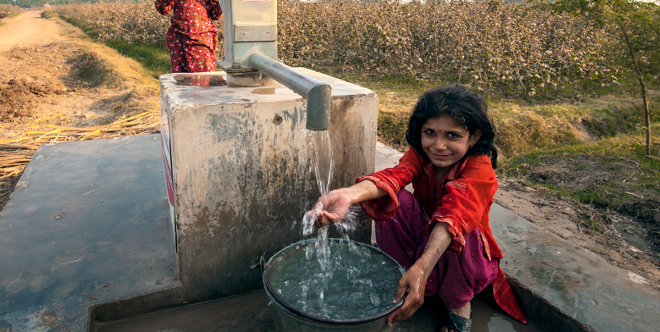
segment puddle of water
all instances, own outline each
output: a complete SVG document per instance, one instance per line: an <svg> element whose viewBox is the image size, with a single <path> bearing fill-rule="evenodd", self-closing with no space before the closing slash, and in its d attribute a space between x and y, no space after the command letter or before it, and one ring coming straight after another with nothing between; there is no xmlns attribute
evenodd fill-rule
<svg viewBox="0 0 660 332"><path fill-rule="evenodd" d="M472 332L497 332L501 331L514 332L544 332L545 330L533 321L530 320L527 325L525 325L515 320L503 312L496 304L492 303L494 299L484 299L481 295L476 297L471 301L473 312L472 318L473 320Z"/></svg>
<svg viewBox="0 0 660 332"><path fill-rule="evenodd" d="M204 75L184 74L179 75L175 75L174 78L176 82L176 85L189 86L211 87L220 86L226 86L227 82L223 76L219 75Z"/></svg>
<svg viewBox="0 0 660 332"><path fill-rule="evenodd" d="M648 239L647 230L637 221L627 216L617 213L611 213L610 217L613 222L614 234L625 248L631 252L642 252L656 262L660 262L660 253L657 253L652 247Z"/></svg>

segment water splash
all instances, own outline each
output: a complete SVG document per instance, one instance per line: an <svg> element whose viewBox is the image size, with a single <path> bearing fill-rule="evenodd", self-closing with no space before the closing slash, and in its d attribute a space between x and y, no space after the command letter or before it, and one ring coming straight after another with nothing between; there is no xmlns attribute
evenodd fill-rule
<svg viewBox="0 0 660 332"><path fill-rule="evenodd" d="M313 245L305 246L305 258L310 266L313 259L313 265L318 267L314 277L300 282L300 292L296 302L305 311L311 306L317 308L322 315L329 317L335 315L338 310L331 305L327 305L326 296L336 296L337 285L333 278L335 272L342 274L345 267L342 262L343 257L337 252L332 253L328 239L329 226L319 228L317 236L320 241L315 241ZM330 192L333 175L332 147L328 131L306 131L309 143L314 147L314 156L309 170L313 169L321 197L325 196ZM357 217L359 206L351 206L341 221L333 223L334 226L342 236L342 243L348 244L350 252L360 257L370 258L369 249L359 247L349 239L348 234L358 229ZM302 217L302 236L307 237L313 234L316 228L314 222L324 209L322 199ZM356 267L346 272L345 283L354 285L360 282L371 285L371 280L358 279L359 275L365 276ZM371 305L379 302L368 295ZM362 297L362 291L349 296ZM308 295L318 297L308 299Z"/></svg>
<svg viewBox="0 0 660 332"><path fill-rule="evenodd" d="M342 236L347 235L355 231L358 227L357 217L360 208L357 206L351 206L341 221L332 224ZM304 214L302 223L303 227L302 235L305 237L309 236L314 233L315 227L314 222L323 209L323 202L318 202L313 209ZM324 227L318 230L326 229L329 227Z"/></svg>
<svg viewBox="0 0 660 332"><path fill-rule="evenodd" d="M330 136L328 131L311 131L303 128L303 132L307 136L308 142L314 147L314 154L310 168L314 173L320 193L321 197L325 196L330 192L334 169L332 147ZM360 207L351 207L347 213L341 221L334 224L340 234L346 234L357 230L357 212ZM323 202L317 202L312 209L303 216L302 227L302 233L304 237L312 235L315 229L314 222L323 209ZM292 228L298 223L294 221Z"/></svg>
<svg viewBox="0 0 660 332"><path fill-rule="evenodd" d="M323 209L323 202L319 202L315 204L313 209L305 213L302 223L303 228L302 231L302 235L306 237L310 235L314 232L315 228L315 221L317 217Z"/></svg>
<svg viewBox="0 0 660 332"><path fill-rule="evenodd" d="M351 206L346 214L340 222L334 223L334 225L339 232L343 235L347 235L353 232L357 229L358 225L357 218L360 207L358 206Z"/></svg>
<svg viewBox="0 0 660 332"><path fill-rule="evenodd" d="M330 190L331 183L333 175L332 146L328 131L311 131L303 128L303 133L307 135L308 145L312 145L314 152L310 167L310 173L313 170L320 193L322 197L327 195ZM323 209L323 202L318 202L309 212L304 215L302 224L303 228L303 236L310 236L315 230L314 222ZM294 221L293 226L297 223Z"/></svg>

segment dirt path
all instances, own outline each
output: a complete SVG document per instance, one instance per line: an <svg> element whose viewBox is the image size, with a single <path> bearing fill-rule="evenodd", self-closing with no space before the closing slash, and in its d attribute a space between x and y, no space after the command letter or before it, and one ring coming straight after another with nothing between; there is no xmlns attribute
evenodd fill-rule
<svg viewBox="0 0 660 332"><path fill-rule="evenodd" d="M52 20L45 19L40 17L40 12L36 11L28 11L6 21L4 26L0 27L0 52L4 52L9 50L14 47L23 47L42 46L50 43L54 41L62 39L60 26Z"/></svg>

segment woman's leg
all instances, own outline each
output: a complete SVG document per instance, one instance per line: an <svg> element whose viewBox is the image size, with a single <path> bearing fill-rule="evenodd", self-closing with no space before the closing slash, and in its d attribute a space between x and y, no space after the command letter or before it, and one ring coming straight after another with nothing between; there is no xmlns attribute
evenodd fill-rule
<svg viewBox="0 0 660 332"><path fill-rule="evenodd" d="M424 226L428 223L428 218L412 194L405 189L401 189L397 196L399 203L399 207L395 215L391 220L375 222L375 229L377 245L378 247L397 261L402 266L407 269L411 267L414 263L421 255L427 243L428 238L424 236L422 231ZM434 268L427 281L425 296L431 296L436 293L438 285L438 269Z"/></svg>
<svg viewBox="0 0 660 332"><path fill-rule="evenodd" d="M488 261L483 254L483 246L481 235L477 229L465 236L466 244L461 253L458 253L448 250L443 254L427 280L425 295L430 296L437 294L451 310L465 307L474 296L495 280L498 270L497 260ZM429 239L423 235L422 229L429 222L427 217L411 193L403 188L397 195L400 205L395 215L390 221L375 222L376 238L378 247L392 257L404 267L409 268L421 255Z"/></svg>
<svg viewBox="0 0 660 332"><path fill-rule="evenodd" d="M167 34L167 38L168 50L169 50L172 68L172 73L189 72L183 55L184 51L183 43L184 43L182 36L170 29Z"/></svg>

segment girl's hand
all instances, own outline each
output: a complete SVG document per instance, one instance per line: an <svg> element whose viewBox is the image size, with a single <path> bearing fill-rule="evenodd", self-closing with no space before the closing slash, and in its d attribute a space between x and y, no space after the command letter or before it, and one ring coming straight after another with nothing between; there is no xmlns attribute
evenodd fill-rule
<svg viewBox="0 0 660 332"><path fill-rule="evenodd" d="M409 268L401 279L395 296L394 302L398 302L407 291L408 294L402 306L391 314L389 316L387 322L387 326L392 326L397 323L412 317L412 316L424 302L425 287L428 275L424 273L422 268L414 264L410 269Z"/></svg>
<svg viewBox="0 0 660 332"><path fill-rule="evenodd" d="M308 212L316 215L315 222L315 227L320 228L326 226L332 223L341 221L348 211L352 203L347 188L344 188L331 191L326 195L318 199L314 209Z"/></svg>
<svg viewBox="0 0 660 332"><path fill-rule="evenodd" d="M386 191L377 187L373 181L366 180L349 187L342 188L331 191L326 195L319 198L316 203L313 209L307 212L305 216L306 220L314 220L314 225L318 228L326 226L332 223L341 221L348 211L351 205L357 203L367 200L379 198L384 196L388 193Z"/></svg>

